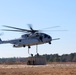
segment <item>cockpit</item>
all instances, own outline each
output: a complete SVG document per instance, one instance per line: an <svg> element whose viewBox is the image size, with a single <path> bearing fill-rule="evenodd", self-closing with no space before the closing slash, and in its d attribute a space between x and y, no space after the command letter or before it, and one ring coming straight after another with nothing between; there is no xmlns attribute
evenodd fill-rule
<svg viewBox="0 0 76 75"><path fill-rule="evenodd" d="M44 38L48 38L48 39L52 40L52 37L46 34L44 34Z"/></svg>

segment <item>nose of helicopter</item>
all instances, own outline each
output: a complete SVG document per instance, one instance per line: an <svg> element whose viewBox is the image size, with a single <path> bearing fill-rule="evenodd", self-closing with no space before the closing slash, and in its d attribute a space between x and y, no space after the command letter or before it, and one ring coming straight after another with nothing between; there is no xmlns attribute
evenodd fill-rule
<svg viewBox="0 0 76 75"><path fill-rule="evenodd" d="M50 36L48 36L49 40L52 41L52 37Z"/></svg>
<svg viewBox="0 0 76 75"><path fill-rule="evenodd" d="M52 37L50 35L50 41L52 41Z"/></svg>

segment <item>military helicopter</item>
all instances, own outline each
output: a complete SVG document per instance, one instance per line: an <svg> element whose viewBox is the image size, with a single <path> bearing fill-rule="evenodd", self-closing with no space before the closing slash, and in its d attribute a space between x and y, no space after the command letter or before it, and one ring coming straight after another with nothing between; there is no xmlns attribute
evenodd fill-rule
<svg viewBox="0 0 76 75"><path fill-rule="evenodd" d="M34 30L30 24L28 25L30 29L24 29L10 26L4 25L3 26L7 28L11 28L9 29L3 29L1 30L8 31L21 32L25 33L23 35L22 34L20 38L10 40L6 40L2 41L0 38L0 44L4 44L8 43L13 44L13 47L17 48L21 47L25 47L28 46L28 54L29 52L29 48L31 48L31 46L36 45L36 54L38 52L37 45L48 43L51 44L51 41L54 40L59 40L60 38L51 39L53 38L49 35L44 33L43 33L38 30ZM56 25L56 27L57 27L57 26Z"/></svg>

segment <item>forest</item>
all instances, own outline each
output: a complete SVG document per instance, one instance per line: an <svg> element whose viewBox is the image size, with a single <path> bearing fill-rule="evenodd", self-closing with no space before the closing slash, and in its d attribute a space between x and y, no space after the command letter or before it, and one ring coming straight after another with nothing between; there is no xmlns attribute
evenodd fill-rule
<svg viewBox="0 0 76 75"><path fill-rule="evenodd" d="M61 55L55 54L48 54L40 55L38 56L45 57L47 62L76 62L76 53L73 53L69 54L65 54ZM27 62L27 58L25 57L14 57L10 58L0 58L0 64L7 63L23 63ZM33 56L36 57L36 56L37 55Z"/></svg>
<svg viewBox="0 0 76 75"><path fill-rule="evenodd" d="M76 62L76 53L73 53L69 54L64 54L60 56L61 55L55 54L51 54L49 55L45 54L42 56L45 56L47 61L50 62Z"/></svg>

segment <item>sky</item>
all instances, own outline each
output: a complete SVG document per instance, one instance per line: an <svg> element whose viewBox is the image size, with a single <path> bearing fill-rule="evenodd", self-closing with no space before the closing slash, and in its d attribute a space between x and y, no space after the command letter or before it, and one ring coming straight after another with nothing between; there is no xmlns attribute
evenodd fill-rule
<svg viewBox="0 0 76 75"><path fill-rule="evenodd" d="M27 25L28 24L32 24L33 28L36 29L41 29L54 26L59 26L61 27L50 29L53 30L69 30L67 31L46 31L42 32L45 33L49 35L53 38L60 38L60 40L54 41L53 40L51 45L50 45L47 43L48 44L38 45L38 51L40 55L47 54L57 54L61 55L64 54L68 54L76 52L76 0L0 0L0 29L0 33L4 33L0 37L2 40L8 40L17 38L22 37L20 36L24 33L19 33L11 32L1 31L1 29L3 29L5 28L1 25L5 25L12 26L22 28L29 29ZM27 57L29 56L28 52L28 48L27 47L23 48L14 48L13 49L12 44L0 44L0 58L6 57L4 58L11 57ZM32 46L30 50L30 53L36 54L36 46Z"/></svg>

